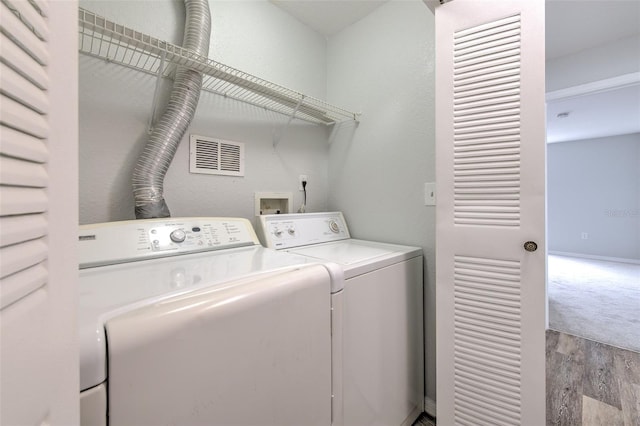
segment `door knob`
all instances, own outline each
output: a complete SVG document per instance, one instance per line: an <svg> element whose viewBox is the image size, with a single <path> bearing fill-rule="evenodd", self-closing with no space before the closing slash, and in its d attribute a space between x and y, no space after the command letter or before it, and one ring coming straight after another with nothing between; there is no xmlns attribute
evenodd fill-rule
<svg viewBox="0 0 640 426"><path fill-rule="evenodd" d="M529 252L533 252L537 250L537 243L536 243L532 241L528 241L524 243L524 249Z"/></svg>

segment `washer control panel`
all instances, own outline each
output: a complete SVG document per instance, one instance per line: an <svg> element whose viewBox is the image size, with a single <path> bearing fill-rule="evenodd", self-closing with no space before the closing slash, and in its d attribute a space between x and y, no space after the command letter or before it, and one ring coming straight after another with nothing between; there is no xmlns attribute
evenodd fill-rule
<svg viewBox="0 0 640 426"><path fill-rule="evenodd" d="M312 213L269 215L258 216L256 231L263 245L269 248L282 249L297 247L351 238L350 237L342 212L325 212L321 213Z"/></svg>
<svg viewBox="0 0 640 426"><path fill-rule="evenodd" d="M107 265L160 257L259 244L253 228L248 220L240 218L162 218L83 225L79 229L79 258L80 268Z"/></svg>

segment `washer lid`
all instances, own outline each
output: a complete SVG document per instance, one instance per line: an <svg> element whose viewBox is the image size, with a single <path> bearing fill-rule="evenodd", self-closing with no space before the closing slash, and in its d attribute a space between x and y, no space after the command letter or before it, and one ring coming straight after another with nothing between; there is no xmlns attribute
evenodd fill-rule
<svg viewBox="0 0 640 426"><path fill-rule="evenodd" d="M383 248L359 244L352 240L348 240L340 243L326 244L321 244L298 248L290 251L294 253L319 259L323 259L330 260L345 266L366 261L371 261L378 257L388 255L389 251Z"/></svg>
<svg viewBox="0 0 640 426"><path fill-rule="evenodd" d="M80 378L82 390L92 387L106 380L106 339L104 328L106 321L123 313L173 297L216 285L223 288L232 284L233 280L254 276L262 273L282 271L299 267L304 264L317 263L313 259L254 246L148 260L84 269L80 271L79 278ZM341 285L342 273L338 268L339 275L336 279ZM337 276L335 270L331 274Z"/></svg>
<svg viewBox="0 0 640 426"><path fill-rule="evenodd" d="M353 239L349 239L335 242L312 245L289 250L290 253L298 254L322 261L327 261L337 263L343 267L346 279L406 260L415 257L422 256L422 248Z"/></svg>

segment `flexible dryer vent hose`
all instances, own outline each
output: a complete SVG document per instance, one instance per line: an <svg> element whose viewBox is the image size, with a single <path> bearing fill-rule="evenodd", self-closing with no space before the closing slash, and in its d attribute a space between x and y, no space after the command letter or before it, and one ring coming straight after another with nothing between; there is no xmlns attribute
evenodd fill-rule
<svg viewBox="0 0 640 426"><path fill-rule="evenodd" d="M167 107L151 134L135 167L132 182L135 201L135 214L137 219L170 217L170 212L163 195L163 184L166 173L180 142L194 115L199 99L202 83L202 74L184 67L178 67ZM183 48L189 49L202 56L208 56L211 27L211 19L208 0L185 0L186 14Z"/></svg>

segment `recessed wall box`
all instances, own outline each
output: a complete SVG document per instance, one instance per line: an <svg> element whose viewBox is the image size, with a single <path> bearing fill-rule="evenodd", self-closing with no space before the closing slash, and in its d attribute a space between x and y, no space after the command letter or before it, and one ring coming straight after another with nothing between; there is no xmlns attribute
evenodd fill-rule
<svg viewBox="0 0 640 426"><path fill-rule="evenodd" d="M255 215L257 216L263 214L283 214L291 212L291 207L293 203L292 194L291 192L255 192Z"/></svg>

